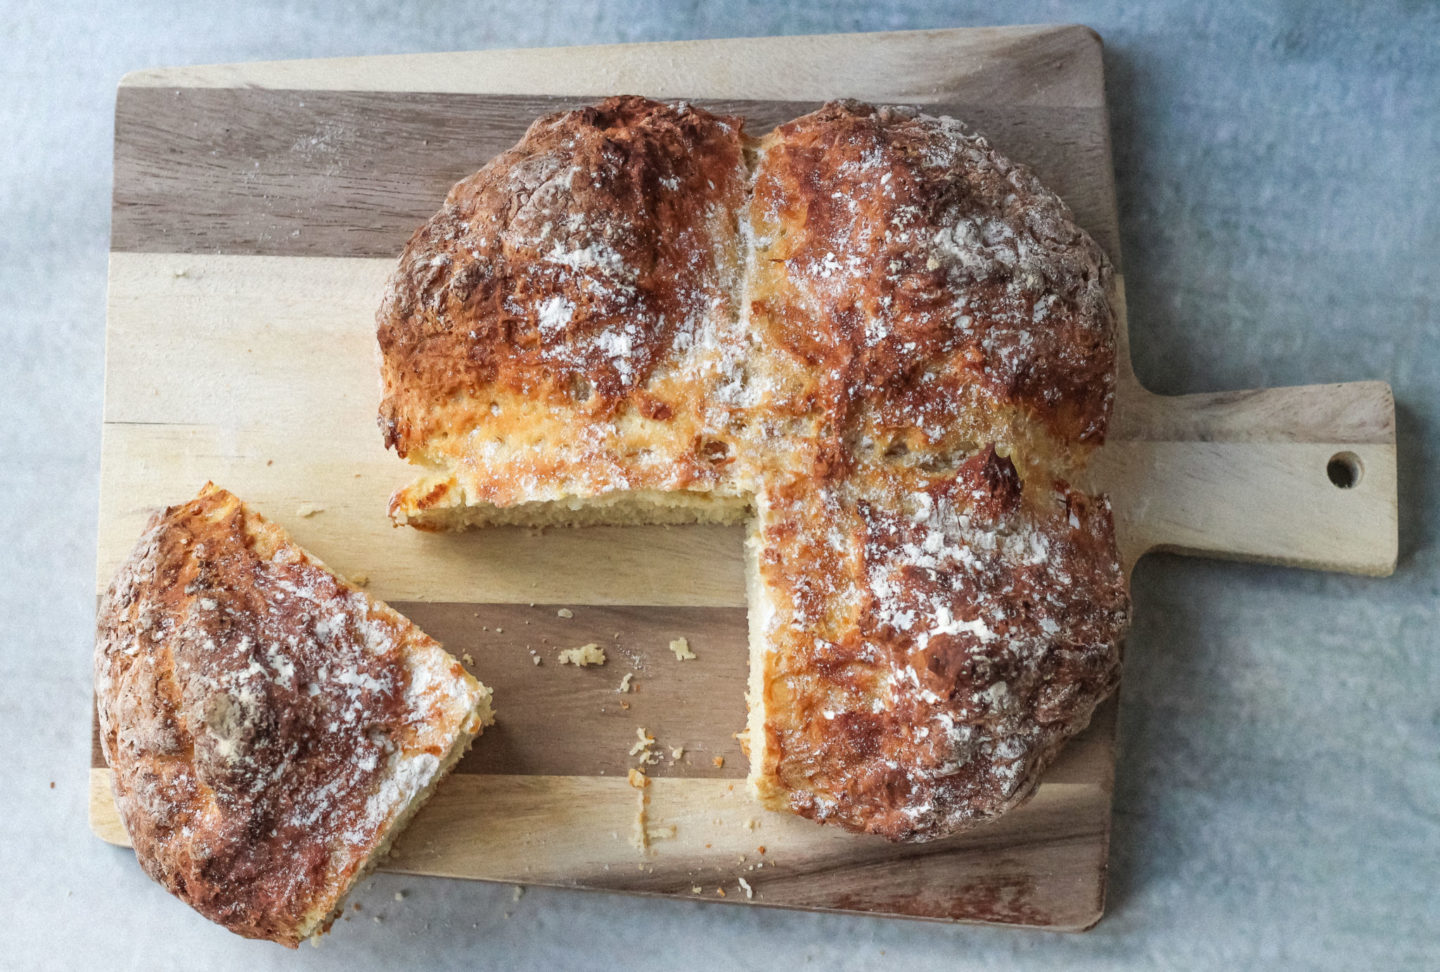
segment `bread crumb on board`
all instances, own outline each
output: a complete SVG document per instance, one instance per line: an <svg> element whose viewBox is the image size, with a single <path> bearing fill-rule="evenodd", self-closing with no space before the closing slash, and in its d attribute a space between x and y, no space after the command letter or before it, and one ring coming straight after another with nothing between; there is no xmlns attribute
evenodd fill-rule
<svg viewBox="0 0 1440 972"><path fill-rule="evenodd" d="M752 886L742 877L737 879L740 886L743 890L747 899L753 899L754 895Z"/></svg>
<svg viewBox="0 0 1440 972"><path fill-rule="evenodd" d="M566 608L561 608L557 610L557 616L563 619L570 619L574 617L573 610Z"/></svg>
<svg viewBox="0 0 1440 972"><path fill-rule="evenodd" d="M635 768L631 768L628 773L628 779L629 785L638 789L642 789L650 785L650 781L642 769Z"/></svg>
<svg viewBox="0 0 1440 972"><path fill-rule="evenodd" d="M669 647L678 660L692 660L697 657L689 647L687 638L681 637L671 640Z"/></svg>
<svg viewBox="0 0 1440 972"><path fill-rule="evenodd" d="M622 693L628 693L633 691L632 683L633 673L626 673L623 677L617 692Z"/></svg>
<svg viewBox="0 0 1440 972"><path fill-rule="evenodd" d="M724 756L716 756L712 761L714 766L717 768L723 768L724 764Z"/></svg>
<svg viewBox="0 0 1440 972"><path fill-rule="evenodd" d="M607 661L604 649L594 642L576 648L563 650L559 653L558 660L560 664L570 664L578 666L604 665Z"/></svg>
<svg viewBox="0 0 1440 972"><path fill-rule="evenodd" d="M300 517L305 518L311 517L326 510L324 506L310 502L304 502L299 504L296 510L296 514Z"/></svg>
<svg viewBox="0 0 1440 972"><path fill-rule="evenodd" d="M350 575L350 583L357 587L362 588L368 587L370 580L368 574L362 573Z"/></svg>
<svg viewBox="0 0 1440 972"><path fill-rule="evenodd" d="M644 727L637 727L636 733L638 741L632 746L629 752L631 756L639 755L642 762L646 762L651 754L651 748L656 740Z"/></svg>

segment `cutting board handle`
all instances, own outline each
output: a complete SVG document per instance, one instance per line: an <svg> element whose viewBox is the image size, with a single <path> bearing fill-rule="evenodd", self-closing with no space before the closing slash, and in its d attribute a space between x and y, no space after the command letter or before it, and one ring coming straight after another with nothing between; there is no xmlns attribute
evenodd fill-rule
<svg viewBox="0 0 1440 972"><path fill-rule="evenodd" d="M1398 547L1397 488L1394 397L1386 382L1360 382L1181 396L1157 396L1134 385L1122 392L1108 442L1092 462L1092 484L1111 495L1120 546L1128 570L1146 551L1157 550L1260 561L1358 574L1383 575L1394 571Z"/></svg>

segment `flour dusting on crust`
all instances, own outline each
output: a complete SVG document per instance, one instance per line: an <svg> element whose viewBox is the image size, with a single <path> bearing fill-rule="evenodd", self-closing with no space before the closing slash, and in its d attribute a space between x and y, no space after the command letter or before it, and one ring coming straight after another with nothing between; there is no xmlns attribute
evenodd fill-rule
<svg viewBox="0 0 1440 972"><path fill-rule="evenodd" d="M1117 353L1109 261L1056 195L957 121L906 109L837 101L753 140L737 120L630 97L540 120L521 144L454 189L443 210L410 241L379 317L386 389L382 420L389 444L439 472L395 495L394 518L429 529L492 522L684 522L752 509L750 782L764 804L900 841L940 838L1016 806L1116 684L1130 605L1107 502L1070 486L1104 436L1113 404Z"/></svg>

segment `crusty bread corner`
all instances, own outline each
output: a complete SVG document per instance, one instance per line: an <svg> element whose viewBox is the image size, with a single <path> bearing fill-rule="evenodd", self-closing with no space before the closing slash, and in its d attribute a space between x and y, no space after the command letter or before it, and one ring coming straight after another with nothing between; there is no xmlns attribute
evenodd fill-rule
<svg viewBox="0 0 1440 972"><path fill-rule="evenodd" d="M381 859L403 827L492 718L491 692L407 619L336 575L292 541L284 529L250 510L235 496L208 483L195 499L157 514L102 600L97 625L95 685L102 748L111 769L116 804L144 870L197 911L240 935L292 946L328 928L350 888Z"/></svg>

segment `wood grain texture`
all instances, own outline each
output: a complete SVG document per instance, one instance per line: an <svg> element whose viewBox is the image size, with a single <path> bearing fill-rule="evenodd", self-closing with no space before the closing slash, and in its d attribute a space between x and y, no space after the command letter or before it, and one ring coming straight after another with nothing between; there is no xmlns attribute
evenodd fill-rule
<svg viewBox="0 0 1440 972"><path fill-rule="evenodd" d="M389 866L411 872L689 896L797 907L1078 929L1094 924L1103 907L1114 755L1114 702L1069 746L1027 807L975 832L925 847L897 847L760 811L744 795L742 759L732 734L744 723L744 596L739 529L708 527L536 531L501 528L440 537L390 527L385 500L411 471L379 444L372 319L382 285L405 236L437 206L449 184L513 142L539 111L618 91L701 100L748 115L755 130L833 96L922 104L967 118L1008 154L1035 167L1120 264L1098 38L1082 27L1045 27L721 41L167 69L128 76L117 99L116 162L97 583L102 590L153 508L186 497L211 478L289 527L298 541L416 619L497 689L498 723L414 823ZM1138 386L1125 353L1112 438L1091 471L1094 484L1111 492L1126 565L1156 547L1381 573L1395 560L1394 416L1388 388L1378 383L1162 398ZM656 839L645 853L628 844L641 797L621 780L639 726L658 739L647 817ZM92 825L105 840L124 842L100 760L91 770ZM553 653L589 641L609 645L610 662L595 670L556 666ZM1333 487L1324 467L1338 451L1353 453L1364 472L1353 490ZM664 647L676 635L688 637L699 658L678 663ZM630 671L637 691L615 691Z"/></svg>
<svg viewBox="0 0 1440 972"><path fill-rule="evenodd" d="M112 250L394 258L416 226L433 214L451 185L518 141L536 116L585 103L584 96L552 97L286 90L121 88L118 96ZM1113 258L1118 258L1118 240L1108 182L1096 177L1110 166L1102 109L946 101L928 108L967 121L1010 157L1027 161L1049 187L1062 195ZM743 113L753 135L817 108L820 101L744 101L696 98L696 103L722 113Z"/></svg>
<svg viewBox="0 0 1440 972"><path fill-rule="evenodd" d="M400 872L609 890L831 911L860 911L984 923L1040 925L1058 930L1078 930L1092 925L1102 913L1110 795L1115 703L1103 705L1090 729L1071 743L1032 801L991 825L930 844L899 846L761 809L747 796L743 780L656 775L648 789L644 818L651 846L641 851L632 842L643 798L620 776L473 773L451 776L413 821L381 869ZM112 843L128 843L108 796L108 769L91 769L93 829ZM747 898L739 877L751 885L753 898Z"/></svg>
<svg viewBox="0 0 1440 972"><path fill-rule="evenodd" d="M577 95L596 98L623 91L665 98L706 97L756 101L844 97L928 105L949 98L983 103L1088 108L1104 107L1100 38L1087 27L1072 25L1030 26L725 39L562 48L345 58L152 69L127 74L121 87L208 88L430 92L511 95Z"/></svg>

